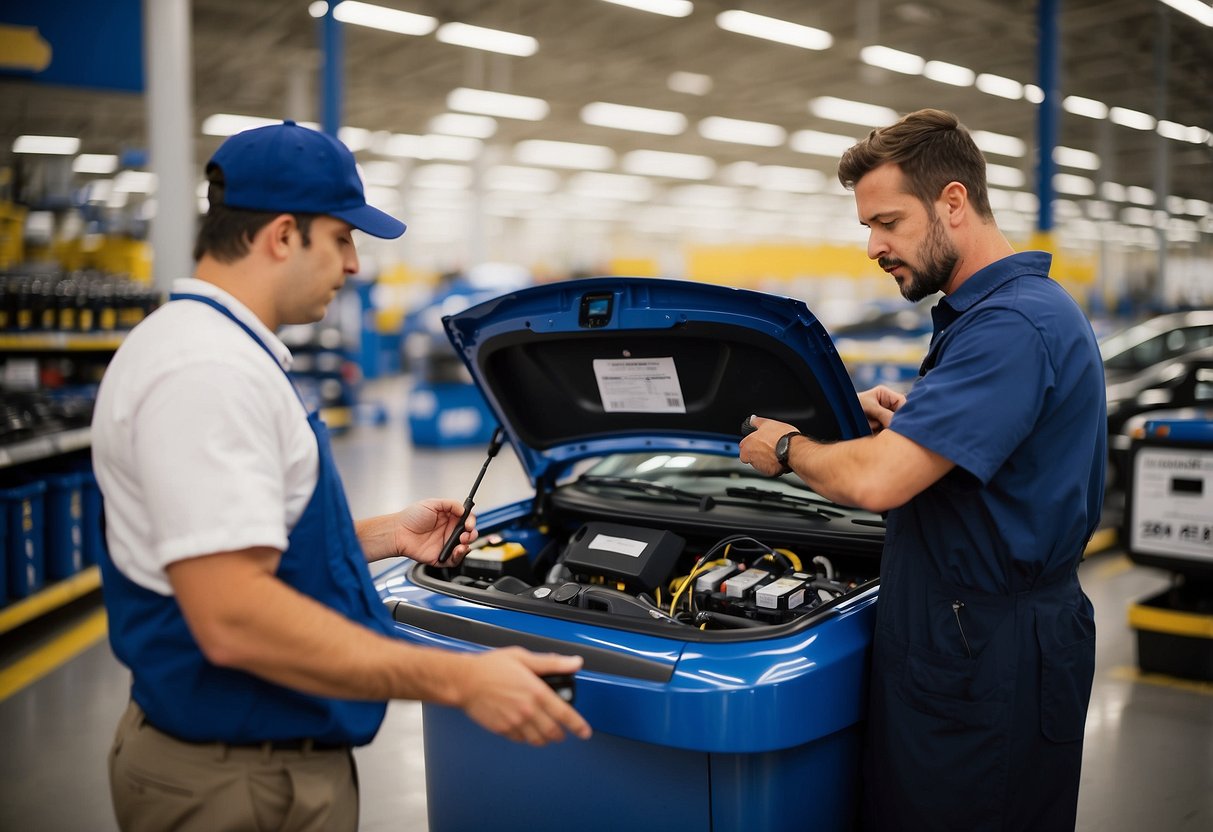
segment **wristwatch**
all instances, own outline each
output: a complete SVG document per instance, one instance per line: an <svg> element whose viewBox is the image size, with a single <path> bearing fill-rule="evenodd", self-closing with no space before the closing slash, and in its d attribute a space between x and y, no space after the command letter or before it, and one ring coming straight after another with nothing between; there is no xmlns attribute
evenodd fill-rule
<svg viewBox="0 0 1213 832"><path fill-rule="evenodd" d="M799 431L792 431L780 437L775 446L775 452L776 460L781 464L782 468L780 475L786 474L792 471L789 461L790 443L792 438L806 435Z"/></svg>

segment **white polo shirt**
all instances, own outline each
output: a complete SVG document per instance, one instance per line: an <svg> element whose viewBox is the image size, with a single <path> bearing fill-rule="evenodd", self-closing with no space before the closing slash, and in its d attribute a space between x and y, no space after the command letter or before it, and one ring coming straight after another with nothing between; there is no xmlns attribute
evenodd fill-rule
<svg viewBox="0 0 1213 832"><path fill-rule="evenodd" d="M93 465L104 500L109 553L116 567L138 585L164 595L172 594L165 567L175 561L197 556L262 546L285 550L288 535L306 508L318 480L318 449L304 408L283 371L291 364L291 352L248 308L214 285L194 278L174 282L173 291L208 296L223 304L262 339L282 368L238 325L208 305L191 300L165 303L130 333L109 363L99 390L91 430Z"/></svg>

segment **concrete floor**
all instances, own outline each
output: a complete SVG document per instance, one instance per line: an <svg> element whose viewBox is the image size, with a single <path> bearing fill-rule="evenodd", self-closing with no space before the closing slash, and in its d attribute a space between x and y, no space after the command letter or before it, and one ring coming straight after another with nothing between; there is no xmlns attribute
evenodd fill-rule
<svg viewBox="0 0 1213 832"><path fill-rule="evenodd" d="M1134 635L1126 623L1126 606L1160 590L1169 581L1165 573L1132 565L1122 553L1114 550L1090 557L1081 570L1082 583L1096 606L1099 637L1095 685L1088 719L1078 829L1092 832L1213 830L1213 685L1137 674ZM107 832L116 828L110 809L105 759L114 726L127 701L128 677L103 639L0 703L0 830ZM385 403L390 414L386 426L357 428L335 441L336 454L355 516L385 513L424 496L445 495L462 501L483 460L483 449L433 451L414 448L408 440L403 411L404 388L398 379L367 387L363 401ZM395 702L376 741L357 752L363 799L361 829L367 832L427 829L420 710L415 703ZM0 638L0 671L99 613L99 599L94 595ZM493 462L477 496L477 506L490 507L519 497L530 488L513 454L503 453Z"/></svg>

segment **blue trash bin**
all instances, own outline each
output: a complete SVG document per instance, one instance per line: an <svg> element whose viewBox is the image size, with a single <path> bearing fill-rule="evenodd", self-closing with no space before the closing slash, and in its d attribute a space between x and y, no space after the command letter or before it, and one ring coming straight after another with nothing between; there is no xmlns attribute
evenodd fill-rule
<svg viewBox="0 0 1213 832"><path fill-rule="evenodd" d="M84 475L77 473L47 475L46 480L47 487L46 504L46 538L45 561L47 580L62 580L78 573L84 567L84 552L83 529L84 509L83 487Z"/></svg>
<svg viewBox="0 0 1213 832"><path fill-rule="evenodd" d="M44 521L46 485L44 481L38 480L17 487L0 490L0 501L4 507L8 523L7 571L9 596L13 598L25 598L42 588L44 580L44 544L45 528Z"/></svg>

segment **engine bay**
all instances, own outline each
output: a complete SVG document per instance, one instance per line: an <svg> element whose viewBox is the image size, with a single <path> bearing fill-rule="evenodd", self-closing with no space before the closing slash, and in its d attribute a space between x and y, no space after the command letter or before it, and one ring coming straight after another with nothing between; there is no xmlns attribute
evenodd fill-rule
<svg viewBox="0 0 1213 832"><path fill-rule="evenodd" d="M449 591L488 592L502 602L510 595L529 611L558 616L571 609L609 615L617 626L639 619L682 630L746 630L790 624L832 604L872 582L877 566L871 555L827 553L820 546L769 539L746 533L705 536L702 528L683 534L653 525L589 520L560 535L549 526L506 529L491 533L478 541L459 566L452 568L424 567L424 573Z"/></svg>

